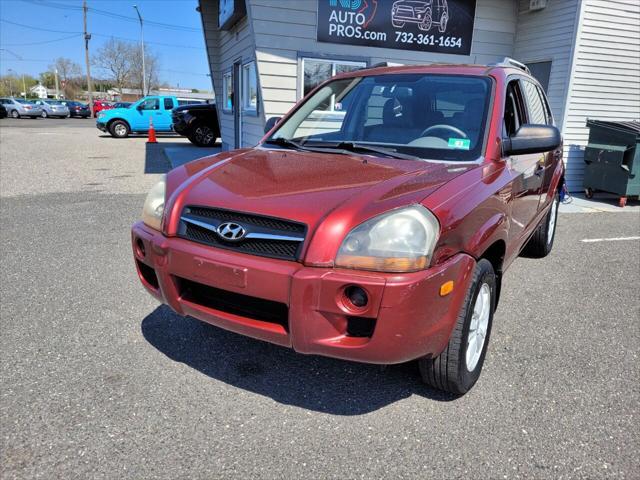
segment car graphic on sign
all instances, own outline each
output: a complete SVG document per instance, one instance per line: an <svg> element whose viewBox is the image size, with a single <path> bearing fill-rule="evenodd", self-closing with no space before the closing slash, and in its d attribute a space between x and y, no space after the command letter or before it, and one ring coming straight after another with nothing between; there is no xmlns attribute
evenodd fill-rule
<svg viewBox="0 0 640 480"><path fill-rule="evenodd" d="M418 24L418 28L423 31L428 31L436 24L440 33L445 33L449 18L449 14L447 0L399 0L394 3L392 9L392 24L394 28L403 28L406 23L414 23Z"/></svg>

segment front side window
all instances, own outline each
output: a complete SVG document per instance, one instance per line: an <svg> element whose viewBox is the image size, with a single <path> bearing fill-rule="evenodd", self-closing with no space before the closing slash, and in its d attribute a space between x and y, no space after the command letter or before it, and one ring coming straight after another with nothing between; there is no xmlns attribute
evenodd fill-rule
<svg viewBox="0 0 640 480"><path fill-rule="evenodd" d="M143 110L159 110L159 99L157 98L151 98L144 100L140 105L140 109Z"/></svg>
<svg viewBox="0 0 640 480"><path fill-rule="evenodd" d="M446 160L474 160L482 154L488 106L492 90L492 81L487 77L476 77L457 75L414 74L391 74L341 79L327 83L298 108L288 120L282 123L269 140L276 141L280 139L291 141L302 146L339 148L340 144L353 144L383 147L391 151L425 159Z"/></svg>
<svg viewBox="0 0 640 480"><path fill-rule="evenodd" d="M223 110L227 112L233 112L233 77L231 72L223 74Z"/></svg>
<svg viewBox="0 0 640 480"><path fill-rule="evenodd" d="M257 84L257 77L256 73L255 62L250 62L242 66L242 92L243 110L246 111L253 112L257 111L257 104L258 102L257 97L258 93Z"/></svg>

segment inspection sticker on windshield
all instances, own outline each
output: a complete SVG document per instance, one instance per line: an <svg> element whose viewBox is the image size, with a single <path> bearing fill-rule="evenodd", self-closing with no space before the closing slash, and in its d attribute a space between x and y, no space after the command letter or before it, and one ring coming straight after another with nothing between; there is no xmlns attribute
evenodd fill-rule
<svg viewBox="0 0 640 480"><path fill-rule="evenodd" d="M448 147L450 148L468 150L470 149L470 140L468 139L454 138L449 138L448 141Z"/></svg>

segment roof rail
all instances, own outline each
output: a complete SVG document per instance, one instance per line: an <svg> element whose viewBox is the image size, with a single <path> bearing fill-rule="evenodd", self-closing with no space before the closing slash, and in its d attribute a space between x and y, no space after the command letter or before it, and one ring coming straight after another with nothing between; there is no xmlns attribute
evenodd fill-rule
<svg viewBox="0 0 640 480"><path fill-rule="evenodd" d="M404 64L399 63L395 63L384 61L383 62L379 62L369 66L362 67L360 70L376 68L383 67L387 67L404 66Z"/></svg>
<svg viewBox="0 0 640 480"><path fill-rule="evenodd" d="M509 57L505 57L501 62L489 64L491 66L499 66L504 67L508 66L517 68L522 70L529 74L531 74L530 70L525 64L514 59Z"/></svg>

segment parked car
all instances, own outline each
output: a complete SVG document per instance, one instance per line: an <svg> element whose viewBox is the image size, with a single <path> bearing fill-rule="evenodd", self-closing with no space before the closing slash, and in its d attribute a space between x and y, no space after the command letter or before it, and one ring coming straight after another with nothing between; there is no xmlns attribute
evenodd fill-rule
<svg viewBox="0 0 640 480"><path fill-rule="evenodd" d="M417 24L420 31L429 31L435 25L440 33L445 33L449 18L449 13L447 0L399 0L394 3L392 9L392 25L396 28L403 28L407 22Z"/></svg>
<svg viewBox="0 0 640 480"><path fill-rule="evenodd" d="M187 105L174 108L172 112L172 129L181 135L187 137L194 144L198 146L205 147L214 146L220 135L220 130L217 112L215 104L200 104L196 105Z"/></svg>
<svg viewBox="0 0 640 480"><path fill-rule="evenodd" d="M0 98L0 101L5 107L9 116L13 118L27 117L32 118L37 118L41 116L42 110L39 106L32 103L26 100L13 98L3 97L5 98Z"/></svg>
<svg viewBox="0 0 640 480"><path fill-rule="evenodd" d="M68 107L64 103L59 100L42 99L38 99L33 101L33 103L40 106L42 110L41 116L44 118L50 117L65 118L69 116L70 112Z"/></svg>
<svg viewBox="0 0 640 480"><path fill-rule="evenodd" d="M95 100L93 103L93 115L97 118L99 112L106 110L109 110L114 108L114 107L113 103L102 100Z"/></svg>
<svg viewBox="0 0 640 480"><path fill-rule="evenodd" d="M0 118L6 118L8 115L7 111L4 105L0 103Z"/></svg>
<svg viewBox="0 0 640 480"><path fill-rule="evenodd" d="M153 120L154 129L159 132L167 132L171 131L172 119L172 110L180 104L176 96L148 96L134 103L128 108L120 108L100 112L97 119L96 126L99 130L110 133L114 138L126 138L131 132L140 133L144 133L148 132L151 119Z"/></svg>
<svg viewBox="0 0 640 480"><path fill-rule="evenodd" d="M70 115L71 117L75 117L88 118L91 114L91 112L88 105L80 102L74 101L68 101L66 100L62 103L66 104L69 109Z"/></svg>
<svg viewBox="0 0 640 480"><path fill-rule="evenodd" d="M118 102L114 103L114 108L129 108L132 104L132 102Z"/></svg>
<svg viewBox="0 0 640 480"><path fill-rule="evenodd" d="M281 120L270 119L266 126L271 129L256 147L205 157L172 170L148 193L141 220L131 228L134 259L141 283L153 296L176 311L233 331L308 353L368 363L391 364L417 359L423 380L433 387L460 395L472 388L482 369L504 273L519 254L541 258L553 248L559 200L564 175L561 140L542 87L522 66L510 60L494 66L444 65L376 68L341 74L321 84Z"/></svg>

